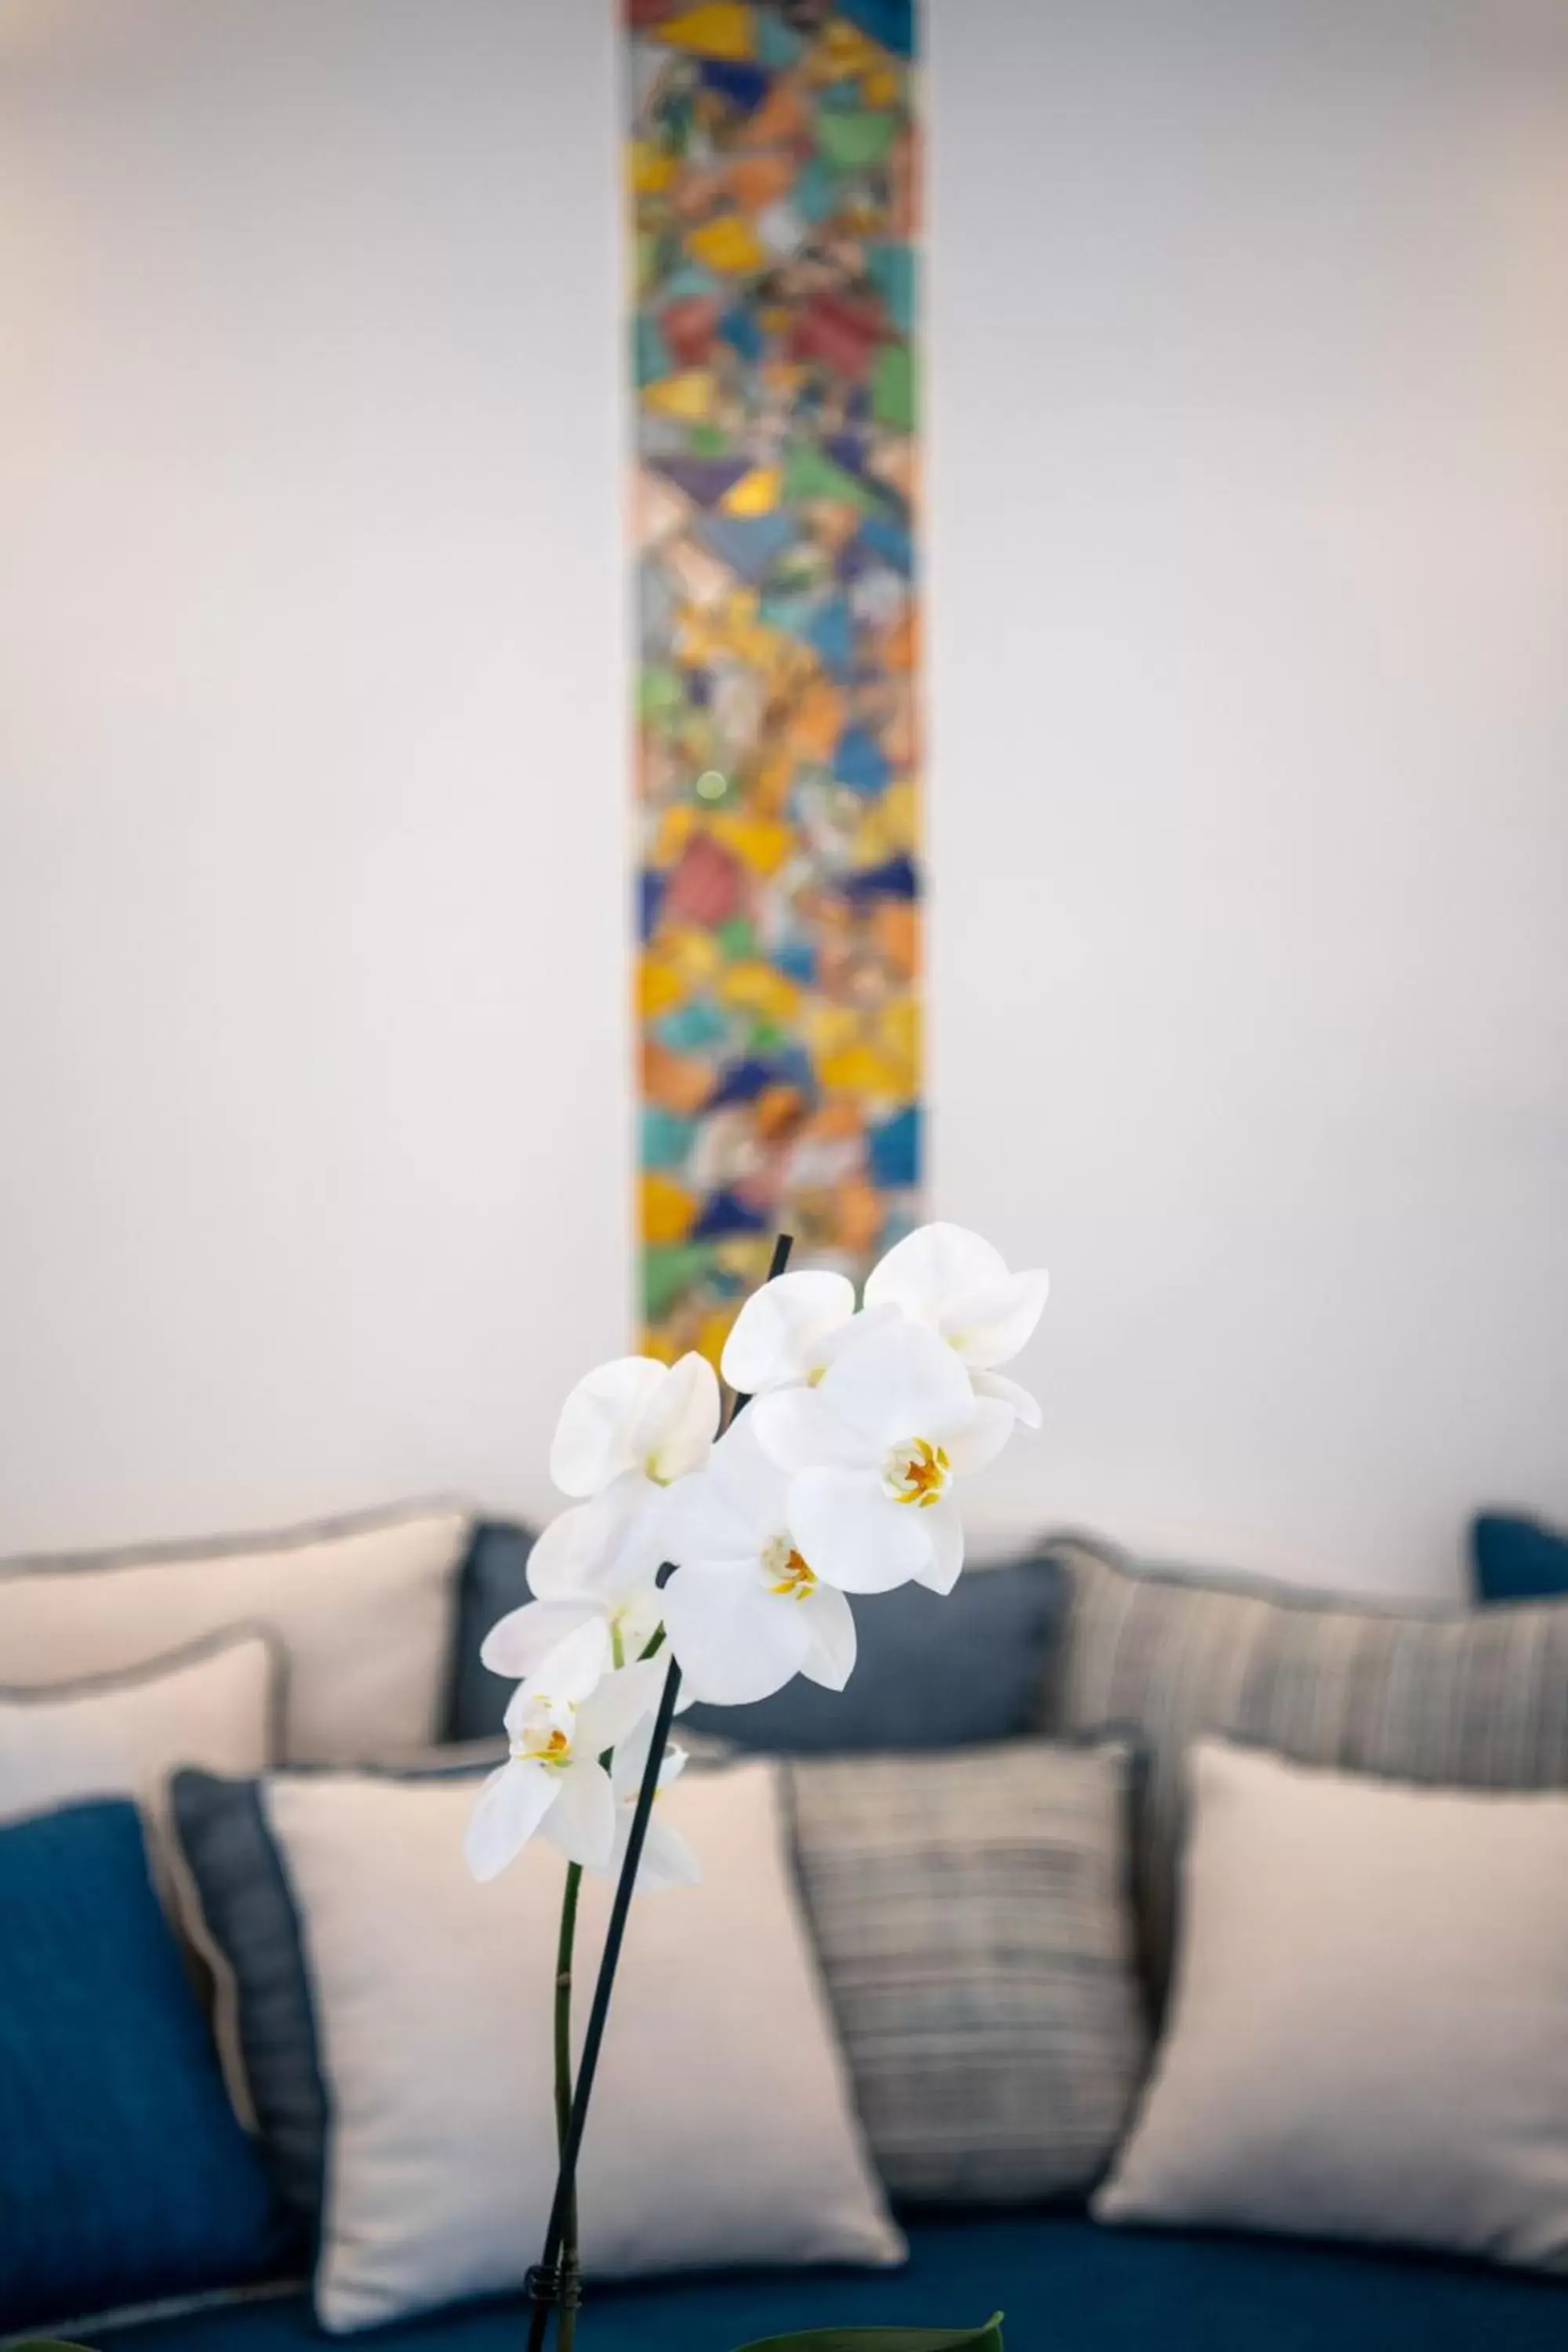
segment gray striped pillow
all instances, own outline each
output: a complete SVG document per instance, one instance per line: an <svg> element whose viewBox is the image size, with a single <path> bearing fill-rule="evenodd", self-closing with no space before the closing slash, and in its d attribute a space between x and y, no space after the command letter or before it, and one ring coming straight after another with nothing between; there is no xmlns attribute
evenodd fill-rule
<svg viewBox="0 0 1568 2352"><path fill-rule="evenodd" d="M1033 1740L942 1754L799 1761L788 1767L799 1869L820 1959L873 2156L890 2190L910 2200L994 2204L1087 2193L1110 2162L1141 2078L1147 2048L1126 1888L1131 1759L1124 1744L1065 1748Z"/></svg>
<svg viewBox="0 0 1568 2352"><path fill-rule="evenodd" d="M1081 1542L1054 1546L1074 1589L1058 1662L1049 1727L1082 1735L1114 1727L1143 1742L1148 1764L1139 1835L1138 1882L1146 1967L1156 1994L1163 1993L1173 1944L1176 1853L1183 1828L1184 1755L1196 1737L1215 1733L1304 1762L1435 1786L1517 1790L1568 1784L1568 1604L1416 1612L1237 1580L1223 1582L1143 1569Z"/></svg>

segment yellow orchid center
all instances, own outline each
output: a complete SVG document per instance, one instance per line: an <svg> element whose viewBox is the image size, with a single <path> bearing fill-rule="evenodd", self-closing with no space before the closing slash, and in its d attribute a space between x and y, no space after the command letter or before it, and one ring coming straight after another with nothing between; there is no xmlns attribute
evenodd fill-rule
<svg viewBox="0 0 1568 2352"><path fill-rule="evenodd" d="M908 1440L890 1450L884 1463L883 1478L885 1492L896 1502L927 1507L942 1500L951 1482L951 1465L945 1450L926 1439L918 1437Z"/></svg>
<svg viewBox="0 0 1568 2352"><path fill-rule="evenodd" d="M509 1743L511 1760L538 1762L555 1767L564 1766L572 1760L571 1733L551 1716L545 1702L535 1720L526 1722Z"/></svg>
<svg viewBox="0 0 1568 2352"><path fill-rule="evenodd" d="M773 1539L763 1554L763 1563L770 1591L776 1596L799 1601L809 1598L818 1582L816 1573L785 1534Z"/></svg>

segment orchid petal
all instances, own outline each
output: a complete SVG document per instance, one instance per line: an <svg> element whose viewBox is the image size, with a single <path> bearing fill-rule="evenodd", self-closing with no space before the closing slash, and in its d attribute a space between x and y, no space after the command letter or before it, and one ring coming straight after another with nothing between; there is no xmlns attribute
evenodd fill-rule
<svg viewBox="0 0 1568 2352"><path fill-rule="evenodd" d="M529 1554L526 1570L528 1585L538 1601L557 1601L579 1597L597 1553L596 1537L603 1520L594 1501L568 1506L549 1521L535 1538Z"/></svg>
<svg viewBox="0 0 1568 2352"><path fill-rule="evenodd" d="M592 1499L568 1507L550 1521L534 1541L527 1564L528 1582L537 1598L551 1601L614 1594L658 1570L657 1513L665 1492L638 1471L623 1472Z"/></svg>
<svg viewBox="0 0 1568 2352"><path fill-rule="evenodd" d="M749 1410L734 1422L710 1454L708 1474L714 1487L724 1495L734 1510L767 1536L781 1523L783 1501L788 1478L764 1450L753 1412Z"/></svg>
<svg viewBox="0 0 1568 2352"><path fill-rule="evenodd" d="M808 1680L837 1692L845 1687L856 1663L858 1645L857 1626L851 1607L844 1593L833 1585L820 1581L807 1601L800 1604L800 1612L805 1620L810 1643L800 1671Z"/></svg>
<svg viewBox="0 0 1568 2352"><path fill-rule="evenodd" d="M617 1597L654 1581L658 1569L668 1554L665 1532L665 1514L685 1480L679 1478L663 1487L640 1473L633 1473L607 1491L619 1498L618 1533L602 1580L605 1591Z"/></svg>
<svg viewBox="0 0 1568 2352"><path fill-rule="evenodd" d="M610 1659L610 1634L603 1619L595 1616L580 1624L552 1648L515 1692L505 1714L508 1733L517 1733L528 1710L542 1703L554 1707L574 1704L586 1697L604 1675Z"/></svg>
<svg viewBox="0 0 1568 2352"><path fill-rule="evenodd" d="M1045 1307L1048 1293L1048 1274L1043 1268L1005 1276L1001 1281L959 1293L943 1308L937 1327L962 1360L973 1369L991 1370L1016 1358L1032 1336Z"/></svg>
<svg viewBox="0 0 1568 2352"><path fill-rule="evenodd" d="M974 1402L967 1373L950 1348L924 1325L903 1318L868 1328L863 1338L842 1352L814 1392L823 1411L837 1418L852 1434L861 1459L879 1459L889 1445L913 1435L928 1435L961 1422ZM770 1442L771 1429L763 1428L764 1444Z"/></svg>
<svg viewBox="0 0 1568 2352"><path fill-rule="evenodd" d="M700 1699L717 1705L744 1705L773 1694L800 1672L811 1643L805 1619L811 1604L768 1591L755 1559L743 1567L689 1565L681 1567L664 1590L667 1635L683 1675Z"/></svg>
<svg viewBox="0 0 1568 2352"><path fill-rule="evenodd" d="M615 1747L647 1716L655 1710L667 1669L665 1661L658 1658L637 1662L606 1675L578 1707L573 1742L574 1752L595 1756Z"/></svg>
<svg viewBox="0 0 1568 2352"><path fill-rule="evenodd" d="M964 1561L964 1540L962 1521L958 1507L951 1496L946 1496L922 1514L931 1542L931 1557L929 1565L917 1573L916 1580L928 1589L943 1596L951 1591L957 1581Z"/></svg>
<svg viewBox="0 0 1568 2352"><path fill-rule="evenodd" d="M577 1601L534 1601L506 1613L490 1630L480 1645L480 1663L491 1672L518 1682L529 1677L567 1635L598 1614L592 1602Z"/></svg>
<svg viewBox="0 0 1568 2352"><path fill-rule="evenodd" d="M654 1726L645 1721L616 1749L611 1767L611 1781L616 1802L616 1837L610 1867L617 1875L626 1855L637 1801L646 1768ZM654 1892L667 1885L696 1883L700 1874L696 1859L683 1840L659 1816L657 1809L650 1816L635 1892ZM679 1778L688 1760L685 1751L673 1745L667 1748L658 1775L656 1795L660 1794Z"/></svg>
<svg viewBox="0 0 1568 2352"><path fill-rule="evenodd" d="M602 1867L609 1862L615 1849L616 1828L616 1805L609 1774L596 1760L584 1756L556 1772L560 1796L542 1823L543 1833L572 1861L587 1867Z"/></svg>
<svg viewBox="0 0 1568 2352"><path fill-rule="evenodd" d="M612 1783L619 1805L628 1809L635 1801L645 1771L655 1727L651 1720L644 1719L616 1747L611 1764ZM679 1777L689 1760L688 1752L676 1745L668 1745L662 1760L657 1786L661 1790Z"/></svg>
<svg viewBox="0 0 1568 2352"><path fill-rule="evenodd" d="M824 1400L821 1387L788 1389L760 1396L749 1409L741 1426L751 1423L762 1449L777 1467L788 1474L828 1462L846 1466L864 1458L866 1448Z"/></svg>
<svg viewBox="0 0 1568 2352"><path fill-rule="evenodd" d="M702 1466L719 1427L721 1404L718 1377L710 1362L692 1351L664 1370L661 1385L640 1413L633 1433L634 1459L649 1476L665 1486Z"/></svg>
<svg viewBox="0 0 1568 2352"><path fill-rule="evenodd" d="M752 1410L729 1428L708 1457L708 1466L671 1488L665 1529L671 1559L747 1559L759 1554L785 1523L785 1499L791 1480L764 1453Z"/></svg>
<svg viewBox="0 0 1568 2352"><path fill-rule="evenodd" d="M875 1471L822 1467L806 1468L794 1480L790 1492L789 1523L800 1550L819 1578L847 1592L878 1592L893 1589L914 1579L931 1559L931 1540L920 1524L929 1512L889 1499Z"/></svg>
<svg viewBox="0 0 1568 2352"><path fill-rule="evenodd" d="M552 1482L567 1495L586 1497L601 1492L613 1479L639 1465L632 1442L635 1430L662 1392L670 1369L652 1358L626 1357L600 1365L577 1382L563 1405L552 1445L550 1470Z"/></svg>
<svg viewBox="0 0 1568 2352"><path fill-rule="evenodd" d="M671 1488L662 1524L668 1556L679 1564L694 1560L740 1560L754 1557L783 1523L786 1476L764 1454L750 1412L735 1423L711 1451L707 1468Z"/></svg>
<svg viewBox="0 0 1568 2352"><path fill-rule="evenodd" d="M1043 1418L1039 1404L1031 1393L1008 1377L997 1371L972 1369L972 1385L977 1397L996 1399L1009 1404L1021 1425L1032 1431L1041 1429Z"/></svg>
<svg viewBox="0 0 1568 2352"><path fill-rule="evenodd" d="M742 1307L724 1347L721 1364L724 1378L738 1393L754 1395L788 1382L806 1380L826 1362L820 1343L855 1315L855 1287L844 1275L824 1270L805 1270L779 1276L752 1293Z"/></svg>
<svg viewBox="0 0 1568 2352"><path fill-rule="evenodd" d="M1016 1416L1011 1406L997 1399L973 1398L963 1419L945 1431L932 1431L948 1455L951 1469L955 1475L970 1475L988 1465L1003 1451L1016 1426Z"/></svg>
<svg viewBox="0 0 1568 2352"><path fill-rule="evenodd" d="M1009 1275L1005 1260L990 1243L968 1229L942 1221L920 1227L891 1248L872 1270L864 1287L867 1307L893 1304L916 1319L935 1328L952 1297L1005 1282Z"/></svg>
<svg viewBox="0 0 1568 2352"><path fill-rule="evenodd" d="M635 1891L654 1893L672 1887L700 1884L702 1871L698 1858L680 1832L655 1814L649 1821Z"/></svg>
<svg viewBox="0 0 1568 2352"><path fill-rule="evenodd" d="M547 1814L559 1794L557 1779L541 1764L513 1759L489 1775L482 1785L465 1833L465 1854L471 1874L481 1883L494 1878L517 1856Z"/></svg>

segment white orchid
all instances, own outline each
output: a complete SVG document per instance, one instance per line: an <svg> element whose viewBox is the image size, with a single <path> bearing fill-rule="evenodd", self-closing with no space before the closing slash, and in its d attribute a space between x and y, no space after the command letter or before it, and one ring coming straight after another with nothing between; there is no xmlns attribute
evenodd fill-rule
<svg viewBox="0 0 1568 2352"><path fill-rule="evenodd" d="M744 1704L769 1696L799 1674L830 1689L842 1689L856 1662L855 1620L844 1594L802 1547L792 1524L789 1477L765 1453L752 1422L755 1405L715 1445L706 1471L686 1481L671 1498L665 1530L677 1568L661 1596L668 1640L694 1697L722 1705Z"/></svg>
<svg viewBox="0 0 1568 2352"><path fill-rule="evenodd" d="M464 1845L469 1868L479 1881L496 1876L541 1830L572 1860L594 1868L610 1864L616 1842L616 1801L610 1773L602 1762L655 1706L666 1668L659 1659L611 1670L611 1635L602 1618L579 1625L544 1656L510 1701L504 1719L510 1749L507 1762L486 1779L470 1818Z"/></svg>
<svg viewBox="0 0 1568 2352"><path fill-rule="evenodd" d="M659 1798L679 1779L689 1759L679 1746L668 1746L661 1761L636 1885L637 1894L698 1883L701 1874L700 1863L686 1841L659 1812ZM617 1876L628 1845L633 1818L655 1728L650 1721L639 1726L616 1750L610 1773L616 1803L616 1837L609 1870Z"/></svg>
<svg viewBox="0 0 1568 2352"><path fill-rule="evenodd" d="M624 1664L638 1659L663 1617L656 1578L665 1554L659 1518L664 1494L636 1471L626 1472L595 1498L563 1510L536 1538L527 1562L527 1580L535 1598L502 1617L486 1636L479 1652L482 1664L492 1672L516 1679L525 1678L571 1632L597 1620L609 1626L614 1657Z"/></svg>
<svg viewBox="0 0 1568 2352"><path fill-rule="evenodd" d="M942 1593L951 1590L963 1567L964 1538L952 1490L954 1479L981 1468L999 1453L1016 1423L1012 1403L973 1394L967 1371L953 1349L927 1327L900 1315L872 1321L835 1359L816 1387L782 1389L758 1399L749 1410L762 1447L778 1467L793 1474L788 1495L788 1527L816 1578L848 1592L879 1592L915 1580Z"/></svg>
<svg viewBox="0 0 1568 2352"><path fill-rule="evenodd" d="M1032 1336L1046 1304L1049 1278L1044 1268L1013 1274L999 1252L979 1235L958 1225L938 1222L919 1228L888 1252L868 1276L865 1288L866 1309L896 1308L939 1334L969 1370L975 1395L1005 1401L1026 1427L1039 1428L1042 1415L1035 1398L1017 1383L1001 1375L997 1368L1016 1358Z"/></svg>
<svg viewBox="0 0 1568 2352"><path fill-rule="evenodd" d="M584 1498L598 1495L616 1480L632 1473L659 1488L700 1466L718 1431L720 1409L718 1381L710 1363L689 1352L672 1366L645 1356L617 1359L597 1367L575 1385L563 1408L552 1448L550 1468L553 1483L566 1495Z"/></svg>
<svg viewBox="0 0 1568 2352"><path fill-rule="evenodd" d="M781 1387L817 1381L848 1339L856 1314L855 1287L845 1276L826 1269L786 1273L762 1286L745 1300L728 1336L721 1356L722 1376L738 1393L755 1396Z"/></svg>

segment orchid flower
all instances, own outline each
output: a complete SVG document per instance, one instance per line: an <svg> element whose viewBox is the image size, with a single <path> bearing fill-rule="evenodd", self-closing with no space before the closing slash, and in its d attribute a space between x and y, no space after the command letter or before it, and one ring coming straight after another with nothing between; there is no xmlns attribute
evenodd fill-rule
<svg viewBox="0 0 1568 2352"><path fill-rule="evenodd" d="M799 1673L829 1689L842 1689L855 1664L857 1639L854 1619L845 1596L799 1544L790 1518L790 1477L767 1456L752 1423L756 1404L715 1445L706 1471L687 1481L672 1498L664 1528L678 1568L661 1594L667 1635L685 1680L698 1698L722 1705L742 1704L772 1695Z"/></svg>
<svg viewBox="0 0 1568 2352"><path fill-rule="evenodd" d="M1005 1401L1026 1427L1041 1426L1040 1408L1031 1393L995 1370L1016 1356L1031 1338L1046 1303L1049 1280L1045 1269L1012 1274L999 1252L979 1235L958 1225L938 1222L918 1228L886 1254L866 1280L865 1305L868 1310L894 1307L938 1333L969 1370L975 1395Z"/></svg>
<svg viewBox="0 0 1568 2352"><path fill-rule="evenodd" d="M548 1653L514 1694L505 1714L510 1759L484 1782L469 1821L464 1847L470 1870L481 1881L495 1877L537 1832L542 1830L570 1860L593 1867L608 1865L616 1845L616 1803L611 1778L600 1757L616 1747L655 1706L665 1668L655 1660L611 1672L611 1639L602 1619L583 1623Z"/></svg>
<svg viewBox="0 0 1568 2352"><path fill-rule="evenodd" d="M969 1375L953 1349L925 1326L901 1315L871 1323L835 1359L816 1388L784 1389L758 1399L749 1410L762 1447L776 1465L792 1474L787 1500L788 1528L816 1578L847 1592L885 1591L913 1579L942 1593L951 1590L963 1568L963 1538L952 1483L995 1458L1015 1426L1011 1402L973 1395Z"/></svg>
<svg viewBox="0 0 1568 2352"><path fill-rule="evenodd" d="M490 1629L480 1648L481 1663L491 1671L515 1680L528 1676L571 1632L597 1620L609 1626L614 1658L621 1664L638 1659L663 1617L656 1577L664 1555L659 1507L665 1496L637 1472L626 1472L594 1499L568 1507L547 1525L531 1547L526 1578L535 1599L507 1613Z"/></svg>
<svg viewBox="0 0 1568 2352"><path fill-rule="evenodd" d="M708 1360L689 1351L673 1367L644 1356L623 1358L603 1364L579 1381L563 1407L552 1447L550 1466L552 1482L566 1495L584 1498L597 1496L617 1479L632 1473L661 1488L700 1465L716 1433L720 1412L719 1381Z"/></svg>
<svg viewBox="0 0 1568 2352"><path fill-rule="evenodd" d="M856 1313L855 1287L845 1276L826 1270L807 1270L781 1275L761 1286L745 1300L725 1342L721 1367L724 1378L737 1392L755 1396L784 1386L816 1382L851 1333Z"/></svg>
<svg viewBox="0 0 1568 2352"><path fill-rule="evenodd" d="M659 1799L681 1774L688 1759L685 1750L670 1745L662 1759L635 1890L639 1894L700 1881L700 1865L683 1836L659 1815ZM616 1803L615 1843L609 1869L617 1876L627 1849L632 1822L652 1739L654 1724L645 1721L616 1748L611 1766L611 1780Z"/></svg>

